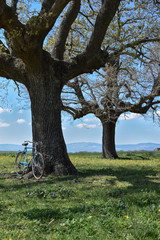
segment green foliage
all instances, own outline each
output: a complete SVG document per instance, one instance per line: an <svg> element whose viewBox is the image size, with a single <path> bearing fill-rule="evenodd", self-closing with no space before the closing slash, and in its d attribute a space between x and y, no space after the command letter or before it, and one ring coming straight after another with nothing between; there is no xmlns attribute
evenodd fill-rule
<svg viewBox="0 0 160 240"><path fill-rule="evenodd" d="M78 176L49 176L39 181L33 180L20 180L16 179L14 171L14 156L10 155L0 155L0 180L0 239L34 239L44 239L48 240L53 239L66 239L75 240L90 239L106 240L117 239L142 240L160 239L160 201L159 197L160 191L160 154L151 152L120 152L118 160L103 159L99 153L91 154L87 153L79 154L70 154L70 158L80 172Z"/></svg>

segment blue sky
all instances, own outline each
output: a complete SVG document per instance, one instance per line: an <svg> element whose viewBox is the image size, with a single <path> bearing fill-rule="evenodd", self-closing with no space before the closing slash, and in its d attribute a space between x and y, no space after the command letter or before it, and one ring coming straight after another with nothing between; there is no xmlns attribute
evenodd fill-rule
<svg viewBox="0 0 160 240"><path fill-rule="evenodd" d="M18 96L16 92L10 83L6 104L0 104L0 144L21 144L25 140L31 140L32 138L31 116L30 109L24 109L24 103L17 100ZM116 131L116 144L131 144L145 142L149 142L160 143L160 127L157 123L153 123L152 118L145 118L136 114L128 114L127 118L124 118L124 116L121 116L117 124ZM94 115L88 115L84 118L79 120L73 121L71 117L65 113L62 116L62 123L64 135L66 143L81 142L92 142L101 143L102 133L102 128L98 119L96 119Z"/></svg>

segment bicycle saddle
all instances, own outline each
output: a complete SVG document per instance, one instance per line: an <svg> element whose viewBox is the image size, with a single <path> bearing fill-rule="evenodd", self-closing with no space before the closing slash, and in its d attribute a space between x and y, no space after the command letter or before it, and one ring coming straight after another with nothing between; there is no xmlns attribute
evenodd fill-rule
<svg viewBox="0 0 160 240"><path fill-rule="evenodd" d="M28 145L28 143L24 143L21 145L26 146Z"/></svg>

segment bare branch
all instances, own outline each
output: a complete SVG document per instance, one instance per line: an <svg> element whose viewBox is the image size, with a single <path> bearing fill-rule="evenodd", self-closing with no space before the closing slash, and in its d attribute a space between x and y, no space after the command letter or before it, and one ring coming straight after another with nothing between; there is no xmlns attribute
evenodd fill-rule
<svg viewBox="0 0 160 240"><path fill-rule="evenodd" d="M87 15L86 15L82 12L79 13L84 17L85 17L92 27L94 26L94 25Z"/></svg>
<svg viewBox="0 0 160 240"><path fill-rule="evenodd" d="M88 4L90 8L93 12L94 13L95 12L91 4L90 0L87 0Z"/></svg>
<svg viewBox="0 0 160 240"><path fill-rule="evenodd" d="M72 82L68 82L68 84L67 85L72 88L73 88L75 92L77 97L78 97L79 103L82 105L87 105L88 104L83 95L83 94L82 90L79 85L78 78L75 78L73 82L72 84Z"/></svg>
<svg viewBox="0 0 160 240"><path fill-rule="evenodd" d="M96 97L93 90L88 81L84 78L83 79L83 80L87 86L88 90L89 90L92 97L95 103L97 103Z"/></svg>
<svg viewBox="0 0 160 240"><path fill-rule="evenodd" d="M61 104L61 108L62 110L67 112L72 115L73 119L78 112L77 110L69 106L65 106L62 101Z"/></svg>
<svg viewBox="0 0 160 240"><path fill-rule="evenodd" d="M152 93L153 96L160 96L160 70L157 77L155 77L152 75L154 78L154 82L151 93Z"/></svg>
<svg viewBox="0 0 160 240"><path fill-rule="evenodd" d="M125 49L130 48L134 48L134 47L144 43L148 43L152 42L150 43L156 42L160 42L160 38L142 38L144 39L139 39L126 44L123 44L122 47L115 51L118 53L122 53Z"/></svg>

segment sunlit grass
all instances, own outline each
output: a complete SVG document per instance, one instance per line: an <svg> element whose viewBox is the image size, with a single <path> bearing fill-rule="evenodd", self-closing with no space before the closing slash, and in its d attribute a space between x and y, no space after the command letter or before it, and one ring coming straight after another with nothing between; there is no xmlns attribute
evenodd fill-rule
<svg viewBox="0 0 160 240"><path fill-rule="evenodd" d="M106 159L102 159L100 154L70 154L71 160L80 172L78 176L67 176L63 177L59 176L50 176L39 181L31 180L19 180L15 178L14 161L14 154L0 156L0 235L0 239L4 240L7 239L44 239L48 240L57 239L78 239L82 240L89 239L101 240L122 239L145 239L156 239L160 239L160 155L151 153L119 153L120 159L114 160Z"/></svg>

